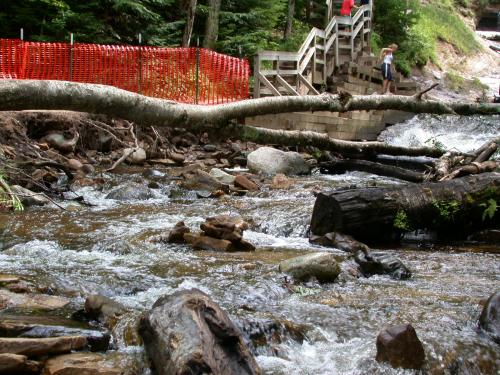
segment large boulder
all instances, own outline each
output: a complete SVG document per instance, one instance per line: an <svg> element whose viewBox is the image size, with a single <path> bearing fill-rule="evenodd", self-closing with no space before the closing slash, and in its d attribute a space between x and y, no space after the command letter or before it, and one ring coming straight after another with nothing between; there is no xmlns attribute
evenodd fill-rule
<svg viewBox="0 0 500 375"><path fill-rule="evenodd" d="M416 333L414 328L409 324L384 328L378 335L376 343L377 351L376 360L380 362L388 362L393 368L419 369L423 366L425 359L425 354L423 346Z"/></svg>
<svg viewBox="0 0 500 375"><path fill-rule="evenodd" d="M153 192L145 185L137 183L129 183L127 184L116 188L107 194L106 199L112 199L121 201L138 200L145 200L150 199L154 197Z"/></svg>
<svg viewBox="0 0 500 375"><path fill-rule="evenodd" d="M247 158L247 165L250 170L256 173L260 173L268 175L275 175L279 173L287 175L295 175L308 174L310 170L309 166L299 154L295 152L286 152L269 147L262 147L250 153Z"/></svg>
<svg viewBox="0 0 500 375"><path fill-rule="evenodd" d="M240 332L227 315L209 296L197 289L178 291L171 295L161 297L153 306L152 310L144 315L140 324L140 331L147 352L152 361L158 375L183 374L216 374L220 375L249 374L261 374L261 371L245 343Z"/></svg>
<svg viewBox="0 0 500 375"><path fill-rule="evenodd" d="M386 274L395 279L407 279L411 277L411 271L397 258L390 254L378 252L368 252L358 251L355 255L355 260L358 264L364 276L369 276L377 274L382 275Z"/></svg>
<svg viewBox="0 0 500 375"><path fill-rule="evenodd" d="M491 295L488 299L483 309L479 319L479 327L488 335L498 344L500 344L500 290Z"/></svg>
<svg viewBox="0 0 500 375"><path fill-rule="evenodd" d="M282 261L279 266L280 271L289 274L298 280L304 281L314 277L321 282L334 282L340 273L341 269L333 254L329 253L312 253L314 254L309 254Z"/></svg>

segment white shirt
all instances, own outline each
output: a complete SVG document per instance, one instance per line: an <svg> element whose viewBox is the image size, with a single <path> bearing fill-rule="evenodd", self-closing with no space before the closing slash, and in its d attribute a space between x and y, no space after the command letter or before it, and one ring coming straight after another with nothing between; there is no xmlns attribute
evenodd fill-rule
<svg viewBox="0 0 500 375"><path fill-rule="evenodd" d="M383 63L386 64L392 64L393 56L392 51L391 53L387 53L384 57Z"/></svg>

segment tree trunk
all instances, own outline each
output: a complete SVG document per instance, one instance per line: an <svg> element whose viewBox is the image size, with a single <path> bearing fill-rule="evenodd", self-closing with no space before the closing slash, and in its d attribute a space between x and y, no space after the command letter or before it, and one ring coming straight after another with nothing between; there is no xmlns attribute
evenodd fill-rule
<svg viewBox="0 0 500 375"><path fill-rule="evenodd" d="M284 36L285 39L289 39L291 37L293 28L293 22L295 11L295 0L288 0L288 10L286 24Z"/></svg>
<svg viewBox="0 0 500 375"><path fill-rule="evenodd" d="M207 18L205 26L205 34L203 44L204 48L212 49L214 48L218 38L219 23L219 19L221 4L221 0L209 0L209 9Z"/></svg>
<svg viewBox="0 0 500 375"><path fill-rule="evenodd" d="M195 14L196 10L197 0L185 0L186 18L186 22L183 35L182 42L182 47L189 47L190 45L195 18Z"/></svg>
<svg viewBox="0 0 500 375"><path fill-rule="evenodd" d="M306 21L309 22L310 22L311 16L312 4L312 0L306 0Z"/></svg>
<svg viewBox="0 0 500 375"><path fill-rule="evenodd" d="M487 173L436 183L411 184L404 187L388 188L365 188L321 193L317 196L311 220L311 232L316 235L323 235L330 232L340 232L351 235L360 241L375 242L386 241L398 233L418 229L434 230L443 235L451 237L463 237L473 231L487 227L494 227L500 223L500 216L498 212L492 218L484 217L485 210L493 201L500 202L500 173Z"/></svg>
<svg viewBox="0 0 500 375"><path fill-rule="evenodd" d="M311 96L290 96L262 98L211 106L184 104L144 96L109 86L59 81L12 80L0 80L0 110L31 110L35 109L58 110L68 110L106 115L131 121L143 126L154 126L181 127L191 130L202 130L217 131L244 140L260 143L307 146L313 146L342 153L361 154L383 153L390 155L420 155L438 157L442 155L442 151L430 147L411 148L392 146L379 142L352 142L333 139L327 135L308 131L289 131L275 130L228 123L232 120L252 116L300 111L320 111L343 112L358 110L379 110L394 109L417 113L456 114L466 115L477 114L500 114L500 105L471 103L444 103L419 99L415 97L374 95L366 96L327 95Z"/></svg>
<svg viewBox="0 0 500 375"><path fill-rule="evenodd" d="M328 162L320 163L320 170L324 173L342 174L348 171L353 171L353 170L366 172L388 177L392 177L411 182L423 182L426 176L422 173L416 172L398 167L364 160L348 159L336 159Z"/></svg>

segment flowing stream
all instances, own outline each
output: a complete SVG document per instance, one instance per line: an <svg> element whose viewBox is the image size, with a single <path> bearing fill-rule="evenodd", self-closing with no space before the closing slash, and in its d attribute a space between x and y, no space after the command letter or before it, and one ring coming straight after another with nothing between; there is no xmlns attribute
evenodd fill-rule
<svg viewBox="0 0 500 375"><path fill-rule="evenodd" d="M173 181L160 181L161 189L155 191L156 199L123 203L104 198L111 188L131 180L144 181L140 174L107 176L109 183L101 192L90 186L77 191L96 207L89 208L66 202L66 212L53 207L33 209L13 214L0 213L0 272L26 275L72 298L74 308L81 307L86 295L96 293L106 295L138 311L148 310L158 297L181 289L198 288L212 296L237 322L287 321L304 328L306 340L295 340L288 336L280 343L257 348L257 359L266 374L414 374L414 371L395 370L374 360L376 335L385 324L412 323L425 347L427 359L426 372L436 374L455 360L470 360L478 364L485 374L497 374L500 367L500 347L475 330L481 308L480 303L500 287L500 246L443 246L439 248L387 248L413 271L413 277L405 281L397 281L385 276L362 278L347 277L335 284L307 284L301 293L290 292L276 266L282 260L313 251L330 251L350 265L345 252L308 244L307 231L314 201L313 189L329 189L345 186L393 185L401 182L361 173L349 173L337 176L316 175L294 179L291 190L265 190L251 196L214 199L196 199L193 193L180 191ZM434 138L447 147L454 147L467 151L479 145L487 138L500 133L498 117L478 117L464 120L450 117L420 116L408 122L390 128L381 137L391 143L417 145ZM206 217L218 214L239 214L252 225L244 236L259 249L253 253L195 252L186 246L150 242L151 237L168 230L181 220L194 230ZM117 339L118 351L141 354L142 347L127 346L126 340Z"/></svg>

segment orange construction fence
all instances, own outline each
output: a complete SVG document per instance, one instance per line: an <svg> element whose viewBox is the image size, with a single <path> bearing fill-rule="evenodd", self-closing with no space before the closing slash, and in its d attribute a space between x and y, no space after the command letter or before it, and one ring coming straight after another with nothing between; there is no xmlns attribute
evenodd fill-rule
<svg viewBox="0 0 500 375"><path fill-rule="evenodd" d="M60 80L109 85L148 96L173 100L184 103L217 104L247 99L249 95L249 84L250 68L247 60L220 54L210 50L198 48L165 48L141 46L128 46L81 44L28 42L15 39L0 39L0 79L21 79Z"/></svg>

